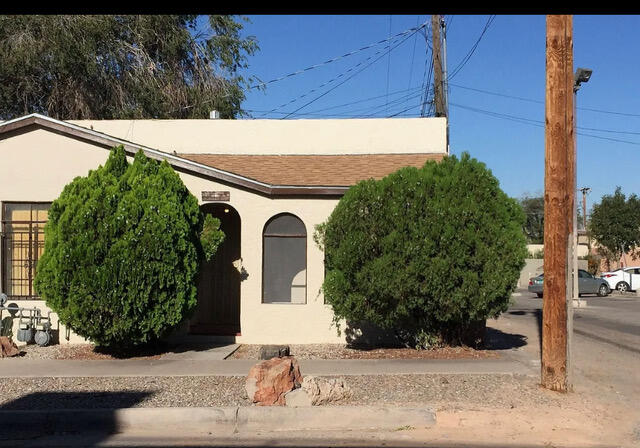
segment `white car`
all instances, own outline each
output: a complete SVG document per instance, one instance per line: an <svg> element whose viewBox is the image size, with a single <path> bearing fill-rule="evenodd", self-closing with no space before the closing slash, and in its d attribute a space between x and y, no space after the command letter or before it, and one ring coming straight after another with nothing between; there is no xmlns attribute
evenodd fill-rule
<svg viewBox="0 0 640 448"><path fill-rule="evenodd" d="M640 289L640 267L628 267L609 272L603 272L600 277L606 280L612 290L615 289L621 292L623 292Z"/></svg>

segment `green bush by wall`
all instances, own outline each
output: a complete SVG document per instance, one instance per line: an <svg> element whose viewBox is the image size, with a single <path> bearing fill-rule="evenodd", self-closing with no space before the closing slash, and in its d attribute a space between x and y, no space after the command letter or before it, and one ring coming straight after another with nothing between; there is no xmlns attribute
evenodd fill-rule
<svg viewBox="0 0 640 448"><path fill-rule="evenodd" d="M36 291L59 316L61 322L78 334L101 346L134 346L154 341L166 334L191 313L196 304L196 281L201 258L213 255L224 238L217 219L201 214L197 200L187 189L177 174L166 161L161 163L147 158L141 151L136 154L132 164L128 164L123 147L113 148L106 164L89 173L87 177L78 177L65 187L59 198L52 203L45 231L45 250L38 263L35 284Z"/></svg>
<svg viewBox="0 0 640 448"><path fill-rule="evenodd" d="M451 156L438 163L430 161L421 168L404 168L379 181L369 180L361 182L347 192L326 222L317 228L315 239L325 249L326 273L323 289L326 300L333 308L336 324L343 318L350 322L369 322L386 329L392 329L406 343L420 348L443 344L474 344L478 342L478 330L489 317L496 317L507 309L511 293L515 287L527 253L525 237L522 230L525 217L520 205L501 190L497 180L484 164L465 154L460 159Z"/></svg>

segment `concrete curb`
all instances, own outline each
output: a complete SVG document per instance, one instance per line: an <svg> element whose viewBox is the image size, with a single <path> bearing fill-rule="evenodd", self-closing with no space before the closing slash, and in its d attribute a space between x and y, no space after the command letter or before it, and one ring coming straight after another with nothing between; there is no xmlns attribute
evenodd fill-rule
<svg viewBox="0 0 640 448"><path fill-rule="evenodd" d="M419 427L433 426L436 421L435 412L429 408L410 408L355 406L325 406L297 408L248 406L244 407L213 407L90 409L32 410L0 411L0 439L66 432L91 432L112 433L130 431L175 430L197 432L235 432L265 430L273 431L286 430L300 430L395 429L408 426Z"/></svg>

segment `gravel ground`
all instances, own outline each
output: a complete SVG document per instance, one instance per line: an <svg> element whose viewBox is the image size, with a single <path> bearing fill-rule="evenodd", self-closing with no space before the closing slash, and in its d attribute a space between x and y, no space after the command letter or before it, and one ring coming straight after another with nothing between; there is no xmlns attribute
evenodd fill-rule
<svg viewBox="0 0 640 448"><path fill-rule="evenodd" d="M18 347L23 354L20 356L24 359L77 359L81 360L122 359L160 359L165 352L161 349L141 349L124 354L113 354L96 351L94 345L89 343L83 344L56 344L44 347L33 344L22 345Z"/></svg>
<svg viewBox="0 0 640 448"><path fill-rule="evenodd" d="M0 409L33 409L151 407L170 407L250 405L244 389L245 377L124 377L102 378L19 378L3 379L0 385ZM353 398L336 404L419 406L431 405L439 409L455 409L460 407L479 406L510 409L521 406L556 405L559 399L552 394L538 387L534 378L524 376L502 375L376 375L348 377L346 381L353 393Z"/></svg>
<svg viewBox="0 0 640 448"><path fill-rule="evenodd" d="M430 350L419 350L403 348L392 348L358 349L348 347L344 344L289 344L291 354L299 359L459 359L482 358L499 358L497 352L485 350L476 350L466 347L452 347ZM261 345L242 344L232 355L232 359L259 359L259 352Z"/></svg>
<svg viewBox="0 0 640 448"><path fill-rule="evenodd" d="M349 347L345 344L290 344L291 354L299 359L447 359L498 358L499 356L495 351L485 350L476 350L466 347L452 347L430 350L420 350L401 348L356 349ZM42 347L35 344L21 345L19 349L23 352L22 359L74 359L89 360L112 359L159 359L165 354L171 351L169 346L149 349L123 354L112 354L96 351L93 344L61 344ZM253 345L243 344L232 354L231 359L259 359L259 352L261 345Z"/></svg>

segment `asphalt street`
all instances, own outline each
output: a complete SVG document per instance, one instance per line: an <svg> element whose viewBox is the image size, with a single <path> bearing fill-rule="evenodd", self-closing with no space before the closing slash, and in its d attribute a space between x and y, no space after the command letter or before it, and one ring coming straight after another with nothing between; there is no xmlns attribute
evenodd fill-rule
<svg viewBox="0 0 640 448"><path fill-rule="evenodd" d="M616 346L619 348L640 354L640 297L636 297L634 293L622 294L614 291L610 296L600 297L588 295L581 298L587 307L574 308L573 321L574 333L586 337ZM513 296L513 302L508 313L523 313L536 315L541 319L542 304L544 299L540 298L524 289L516 292Z"/></svg>
<svg viewBox="0 0 640 448"><path fill-rule="evenodd" d="M570 358L571 382L576 393L598 398L608 410L620 406L626 410L633 409L626 416L637 423L638 440L640 440L640 408L636 405L640 399L640 304L640 298L629 293L625 295L616 292L606 297L588 296L581 297L587 307L573 308L573 334L571 339ZM511 336L520 334L524 340L522 346L516 352L540 361L542 326L542 306L543 300L525 290L514 293L510 309L495 321L488 321L488 326L494 327Z"/></svg>

